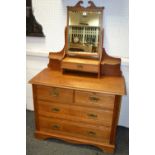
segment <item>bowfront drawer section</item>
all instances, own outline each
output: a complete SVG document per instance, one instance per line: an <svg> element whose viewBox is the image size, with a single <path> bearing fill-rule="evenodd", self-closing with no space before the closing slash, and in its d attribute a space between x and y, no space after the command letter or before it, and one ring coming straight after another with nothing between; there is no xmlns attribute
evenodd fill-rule
<svg viewBox="0 0 155 155"><path fill-rule="evenodd" d="M97 107L104 108L106 109L113 110L114 106L115 95L105 94L101 93L97 93L84 91L75 91L75 103L78 105L83 105Z"/></svg>
<svg viewBox="0 0 155 155"><path fill-rule="evenodd" d="M65 119L73 121L82 122L90 123L95 125L98 124L98 125L111 126L112 124L112 112L111 110L95 109L86 107L82 107L73 105L69 105L65 104L66 105L60 104L50 103L48 102L38 101L38 109L39 115L41 115L47 117L51 117L56 118Z"/></svg>
<svg viewBox="0 0 155 155"><path fill-rule="evenodd" d="M42 86L38 85L37 88L37 99L49 101L64 103L72 103L73 101L73 90L61 88L55 87Z"/></svg>
<svg viewBox="0 0 155 155"><path fill-rule="evenodd" d="M40 130L45 132L54 133L71 136L87 139L98 141L107 142L109 142L110 136L110 128L102 126L98 126L88 125L80 123L77 123L70 121L55 119L51 119L44 117L39 117L40 126Z"/></svg>

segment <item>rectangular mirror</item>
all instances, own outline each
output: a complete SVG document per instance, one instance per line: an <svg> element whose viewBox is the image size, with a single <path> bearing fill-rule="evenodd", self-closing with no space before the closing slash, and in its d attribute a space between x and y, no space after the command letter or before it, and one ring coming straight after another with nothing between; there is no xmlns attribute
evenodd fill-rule
<svg viewBox="0 0 155 155"><path fill-rule="evenodd" d="M99 38L100 25L99 21L101 13L99 12L91 12L69 11L69 37L68 35L69 44L68 51L71 52L82 52L97 53L98 50Z"/></svg>
<svg viewBox="0 0 155 155"><path fill-rule="evenodd" d="M84 55L88 57L89 56L95 57L99 58L99 52L101 48L101 42L102 36L101 32L102 20L102 10L88 9L83 9L68 9L68 34L67 38L68 42L67 53L69 55L84 56Z"/></svg>

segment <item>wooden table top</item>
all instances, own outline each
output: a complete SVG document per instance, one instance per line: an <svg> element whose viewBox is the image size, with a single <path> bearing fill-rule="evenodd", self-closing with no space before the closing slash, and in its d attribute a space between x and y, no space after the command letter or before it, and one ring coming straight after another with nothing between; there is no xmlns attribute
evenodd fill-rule
<svg viewBox="0 0 155 155"><path fill-rule="evenodd" d="M54 71L48 68L46 68L29 81L29 83L34 84L49 86L59 87L64 88L72 89L89 91L106 93L110 94L121 95L125 95L125 84L124 77L120 77L104 76L100 78L92 77L80 76L80 74L76 75L72 74L62 74L62 72L58 71Z"/></svg>

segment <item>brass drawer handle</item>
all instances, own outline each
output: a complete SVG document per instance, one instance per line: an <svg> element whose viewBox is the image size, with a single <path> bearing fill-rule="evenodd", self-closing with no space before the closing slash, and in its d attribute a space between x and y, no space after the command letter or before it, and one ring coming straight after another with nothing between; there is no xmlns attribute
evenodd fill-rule
<svg viewBox="0 0 155 155"><path fill-rule="evenodd" d="M91 136L96 136L96 133L92 131L88 131L88 135Z"/></svg>
<svg viewBox="0 0 155 155"><path fill-rule="evenodd" d="M60 128L60 126L59 126L55 124L56 125L52 125L52 129L56 129L55 130Z"/></svg>
<svg viewBox="0 0 155 155"><path fill-rule="evenodd" d="M95 101L96 102L100 100L99 98L94 96L90 96L89 98L91 101Z"/></svg>
<svg viewBox="0 0 155 155"><path fill-rule="evenodd" d="M54 97L58 97L59 96L59 92L57 88L53 88L50 92L50 95Z"/></svg>
<svg viewBox="0 0 155 155"><path fill-rule="evenodd" d="M83 65L79 64L78 63L77 68L78 68L82 69L83 67Z"/></svg>
<svg viewBox="0 0 155 155"><path fill-rule="evenodd" d="M54 112L59 112L61 110L57 108L52 108L51 111Z"/></svg>
<svg viewBox="0 0 155 155"><path fill-rule="evenodd" d="M93 118L97 118L97 115L95 114L89 113L91 114L86 114L90 117Z"/></svg>

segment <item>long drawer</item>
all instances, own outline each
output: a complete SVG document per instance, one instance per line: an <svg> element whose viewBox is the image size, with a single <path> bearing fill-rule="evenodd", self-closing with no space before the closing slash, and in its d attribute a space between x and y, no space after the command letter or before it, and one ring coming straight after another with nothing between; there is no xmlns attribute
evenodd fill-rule
<svg viewBox="0 0 155 155"><path fill-rule="evenodd" d="M39 118L40 130L46 132L50 133L54 133L66 135L71 136L82 138L84 138L92 140L105 142L109 142L110 136L110 128L102 126L98 126L88 125L81 123L77 123L65 120L57 119L50 119L45 117L41 117L41 115Z"/></svg>
<svg viewBox="0 0 155 155"><path fill-rule="evenodd" d="M95 107L103 108L113 110L114 106L115 95L106 94L100 93L89 92L85 91L81 91L75 90L75 104L80 105L90 106Z"/></svg>
<svg viewBox="0 0 155 155"><path fill-rule="evenodd" d="M66 69L74 70L81 71L89 72L98 73L99 69L99 64L92 65L88 64L90 65L86 64L73 63L69 62L62 62L61 68Z"/></svg>
<svg viewBox="0 0 155 155"><path fill-rule="evenodd" d="M96 109L77 106L74 105L60 104L50 102L38 101L38 111L40 115L48 117L63 118L74 121L90 123L94 124L98 124L106 126L111 126L112 124L112 116L113 112L110 110Z"/></svg>
<svg viewBox="0 0 155 155"><path fill-rule="evenodd" d="M72 103L73 101L73 90L61 88L53 87L46 86L42 86L38 85L37 88L37 99L41 100L45 100L50 101L64 103Z"/></svg>

